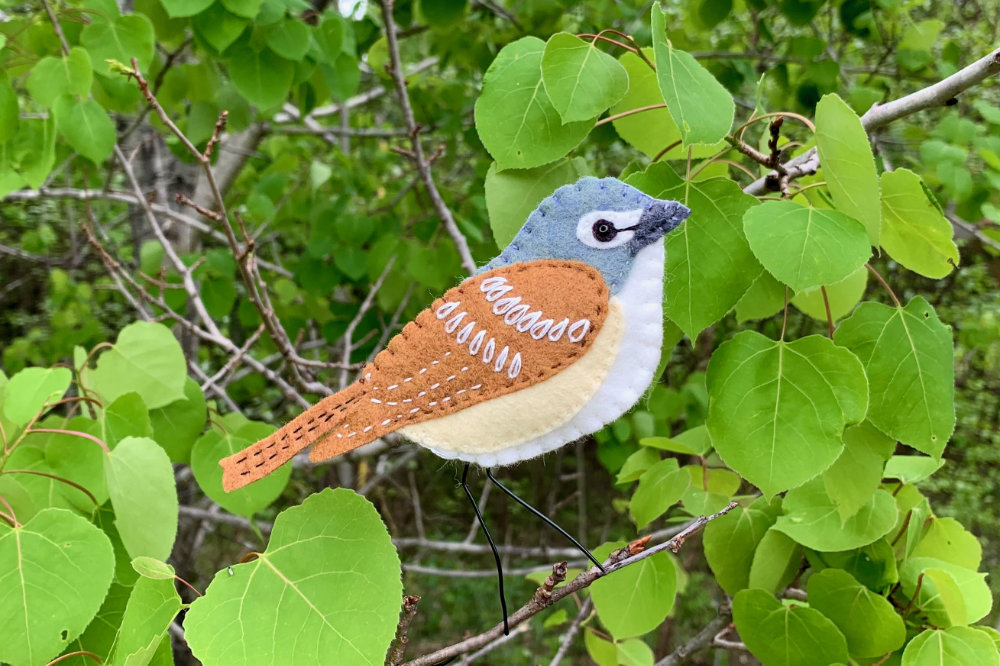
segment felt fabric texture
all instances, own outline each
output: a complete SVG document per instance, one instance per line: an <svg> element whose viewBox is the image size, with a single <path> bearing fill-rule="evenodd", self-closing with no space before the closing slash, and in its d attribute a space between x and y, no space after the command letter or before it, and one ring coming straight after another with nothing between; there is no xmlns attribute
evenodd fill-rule
<svg viewBox="0 0 1000 666"><path fill-rule="evenodd" d="M613 299L605 322L589 350L576 362L545 380L512 393L479 403L452 414L403 428L399 432L408 439L429 448L442 457L478 462L491 456L500 456L505 449L514 449L566 423L591 399L605 380L620 349L625 327L621 306Z"/></svg>
<svg viewBox="0 0 1000 666"><path fill-rule="evenodd" d="M362 372L359 382L322 401L266 439L219 462L224 467L224 487L229 491L257 480L316 441L309 458L317 462L349 451L399 428L437 418L545 381L580 359L594 343L608 316L610 292L599 272L582 262L540 260L507 266L476 275L447 292L402 329Z"/></svg>

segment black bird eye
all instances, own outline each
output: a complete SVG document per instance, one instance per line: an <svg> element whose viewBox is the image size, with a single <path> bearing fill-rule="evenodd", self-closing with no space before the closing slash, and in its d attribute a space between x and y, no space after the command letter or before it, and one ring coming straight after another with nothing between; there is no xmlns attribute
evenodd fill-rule
<svg viewBox="0 0 1000 666"><path fill-rule="evenodd" d="M612 223L604 219L599 219L593 224L592 231L594 238L600 242L611 242L616 236L618 231Z"/></svg>

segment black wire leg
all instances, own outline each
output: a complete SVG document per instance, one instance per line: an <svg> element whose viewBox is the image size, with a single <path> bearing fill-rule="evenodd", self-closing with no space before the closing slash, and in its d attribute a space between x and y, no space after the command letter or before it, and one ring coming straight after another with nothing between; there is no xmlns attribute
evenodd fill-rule
<svg viewBox="0 0 1000 666"><path fill-rule="evenodd" d="M466 462L462 476L461 485L473 507L478 521L482 530L486 537L494 556L498 575L499 594L503 617L504 635L509 635L508 615L504 592L503 573L500 556L493 539L488 529L478 506L467 484L467 477L469 470L470 464ZM488 469L486 474L490 475Z"/></svg>
<svg viewBox="0 0 1000 666"><path fill-rule="evenodd" d="M487 477L491 481L506 494L554 529L567 539L577 548L604 573L607 573L602 565L594 556L591 552L587 549L575 538L553 521L538 510L516 495L494 477L490 469L486 468Z"/></svg>

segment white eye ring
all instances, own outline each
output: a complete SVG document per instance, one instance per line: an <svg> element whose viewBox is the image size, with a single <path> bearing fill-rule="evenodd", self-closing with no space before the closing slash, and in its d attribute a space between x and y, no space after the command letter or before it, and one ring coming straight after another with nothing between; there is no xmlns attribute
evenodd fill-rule
<svg viewBox="0 0 1000 666"><path fill-rule="evenodd" d="M611 249L628 243L634 236L634 231L629 228L637 224L643 212L642 209L628 211L592 211L582 216L578 222L576 233L578 240L588 246L599 249ZM601 219L612 224L618 232L611 240L603 242L594 237L594 225Z"/></svg>

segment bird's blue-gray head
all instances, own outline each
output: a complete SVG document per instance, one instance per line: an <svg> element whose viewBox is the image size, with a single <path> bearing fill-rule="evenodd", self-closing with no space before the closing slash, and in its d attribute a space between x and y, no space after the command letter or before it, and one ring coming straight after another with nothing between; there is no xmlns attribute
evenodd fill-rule
<svg viewBox="0 0 1000 666"><path fill-rule="evenodd" d="M480 272L515 263L541 259L560 259L586 262L601 272L612 293L616 293L624 284L636 255L674 229L690 215L690 210L679 202L656 199L616 179L586 177L574 184L563 186L541 202L509 245Z"/></svg>

